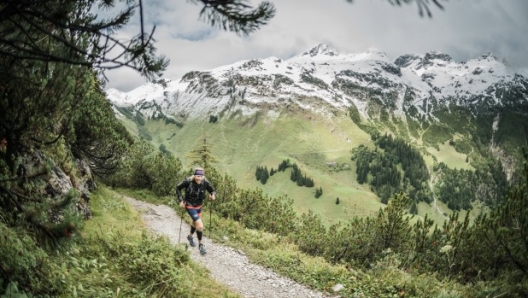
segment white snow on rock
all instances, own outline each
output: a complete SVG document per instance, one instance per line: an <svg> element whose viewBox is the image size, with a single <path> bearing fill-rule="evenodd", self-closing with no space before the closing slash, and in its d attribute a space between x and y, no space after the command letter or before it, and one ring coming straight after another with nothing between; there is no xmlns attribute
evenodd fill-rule
<svg viewBox="0 0 528 298"><path fill-rule="evenodd" d="M392 103L395 114L403 114L405 93L410 91L413 95L413 104L419 108L432 95L441 100L456 100L460 104L479 95L491 96L496 105L500 103L491 90L495 84L511 82L516 75L490 54L468 61L456 62L448 54L432 51L423 55L415 54L404 55L392 61L381 50L371 49L365 52L343 54L322 43L301 54L286 60L274 57L241 61L202 72L190 72L177 81L165 81L165 85L149 83L125 93L112 88L106 91L109 99L116 106L133 107L149 117L161 113L171 117L182 118L205 117L211 115L240 113L247 116L262 110L268 111L275 110L271 115L279 114L283 106L294 104L301 108L325 115L331 115L329 109L335 108L344 110L353 104L364 117L368 117L366 110L369 104L364 95L370 92L390 98L389 94L397 94Z"/></svg>

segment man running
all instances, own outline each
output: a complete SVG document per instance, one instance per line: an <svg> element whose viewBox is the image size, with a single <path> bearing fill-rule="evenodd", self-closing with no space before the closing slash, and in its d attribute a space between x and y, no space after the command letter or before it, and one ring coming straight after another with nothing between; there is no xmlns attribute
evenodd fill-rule
<svg viewBox="0 0 528 298"><path fill-rule="evenodd" d="M193 238L194 231L195 233L196 231L199 245L199 250L202 255L206 254L205 248L202 242L203 231L204 227L201 217L202 213L202 204L205 198L206 190L209 192L211 200L215 201L215 190L211 183L204 177L204 168L196 168L193 175L180 182L176 187L176 194L179 201L179 205L187 210L187 212L191 217L193 221L191 225L190 234L187 236L190 246L194 247L196 245ZM182 197L182 189L185 189L185 198Z"/></svg>

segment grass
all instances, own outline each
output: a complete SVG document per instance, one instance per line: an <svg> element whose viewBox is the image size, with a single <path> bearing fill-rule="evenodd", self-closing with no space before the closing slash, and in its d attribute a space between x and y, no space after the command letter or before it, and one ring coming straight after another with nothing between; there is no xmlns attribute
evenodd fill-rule
<svg viewBox="0 0 528 298"><path fill-rule="evenodd" d="M67 285L67 291L60 297L234 297L240 296L209 277L206 269L190 261L188 252L172 245L166 238L154 236L148 233L140 215L124 200L123 196L101 185L96 193L92 194L90 202L94 218L86 221L79 241L66 255L58 256L56 262L66 270L61 281Z"/></svg>
<svg viewBox="0 0 528 298"><path fill-rule="evenodd" d="M380 205L378 198L362 185L357 184L353 165L350 160L350 150L362 144L371 144L370 136L360 129L345 115L327 118L308 113L298 115L284 115L275 120L265 117L258 117L260 121L247 121L243 122L238 119L222 119L214 124L204 120L187 121L181 128L173 124L167 124L163 121L149 121L144 125L153 137L152 142L156 148L162 144L183 162L184 167L191 167L187 156L188 152L202 145L204 136L218 160L215 166L219 171L226 173L235 179L240 187L251 189L261 187L270 196L286 195L293 199L296 211L305 212L310 209L321 213L331 223L341 220L353 215L367 215L377 211ZM264 166L277 169L278 165L286 158L297 164L315 183L317 187L322 187L324 194L320 199L314 199L315 188L298 187L289 178L289 171L270 178L267 184L263 186L255 177L256 166ZM352 170L346 171L334 172L325 164L330 161L350 164ZM342 203L336 206L335 201L338 196Z"/></svg>
<svg viewBox="0 0 528 298"><path fill-rule="evenodd" d="M117 233L124 233L131 237L136 237L140 235L143 228L139 214L117 194L106 188L102 187L95 193L91 195L90 206L93 215L92 219L85 222L85 226L82 234L87 237L95 237L101 233L102 229L111 230Z"/></svg>
<svg viewBox="0 0 528 298"><path fill-rule="evenodd" d="M446 164L450 168L454 169L458 169L475 170L470 164L466 162L467 155L457 152L453 146L450 146L448 142L438 145L440 150L438 150L432 147L427 147L427 151L432 155L436 156L438 163L442 162Z"/></svg>
<svg viewBox="0 0 528 298"><path fill-rule="evenodd" d="M177 157L181 160L185 168L193 167L187 156L188 152L202 146L204 137L211 147L212 153L219 159L214 167L237 180L238 187L249 189L261 188L269 196L287 196L294 200L294 208L297 213L304 213L310 210L321 215L327 225L346 220L352 216L365 216L375 214L384 206L367 185L361 185L356 182L355 165L350 159L350 150L360 145L372 148L373 144L368 134L360 128L346 115L323 117L304 111L302 113L292 114L283 113L277 118L270 118L261 113L246 119L240 118L221 118L217 123L209 123L207 119L186 121L182 127L159 120L148 120L144 127L152 137L151 141L157 149L162 144ZM436 162L444 162L450 168L474 170L472 166L466 162L467 155L458 152L446 141L431 147L423 147L424 158L431 169ZM273 175L264 186L254 178L257 166L265 166L269 169L276 168L285 158L297 164L306 175L314 180L315 184L313 188L299 187L289 179L290 170ZM433 129L428 129L425 137L439 141L433 130L438 130L443 139L450 128L436 125ZM350 169L337 171L327 165L328 161L349 165ZM431 206L424 204L419 210L420 216L436 214ZM319 199L315 199L315 188L323 188L323 194ZM399 130L405 129L404 122L397 122ZM338 196L340 200L340 205L334 204ZM418 139L418 143L424 140Z"/></svg>
<svg viewBox="0 0 528 298"><path fill-rule="evenodd" d="M118 118L121 123L131 134L135 136L139 135L137 124L133 121L124 116Z"/></svg>
<svg viewBox="0 0 528 298"><path fill-rule="evenodd" d="M447 218L444 214L444 213L448 214L446 211L450 210L442 203L443 202L437 201L437 205L439 209L443 212L442 214L437 210L433 207L433 203L430 204L430 205L424 202L420 202L417 207L418 209L418 213L419 215L415 218L418 219L423 219L427 214L427 217L431 219L437 224L438 224L440 227Z"/></svg>
<svg viewBox="0 0 528 298"><path fill-rule="evenodd" d="M271 269L298 282L318 290L332 293L334 285L341 284L345 288L338 294L342 297L400 297L403 292L405 297L436 297L442 293L449 293L450 295L444 297L464 297L472 291L471 286L463 286L451 281L439 281L435 276L423 274L417 275L397 269L393 264L398 262L398 256L389 254L381 261L373 265L372 269L364 270L345 266L341 264L332 264L322 258L308 255L300 251L297 246L286 237L245 228L236 222L220 219L214 215L213 220L214 231L213 236L216 241L235 248L244 251L251 261Z"/></svg>
<svg viewBox="0 0 528 298"><path fill-rule="evenodd" d="M343 221L355 215L364 216L376 213L382 205L372 193L363 186L344 185L341 181L349 179L351 175L350 171L345 171L337 173L328 173L324 176L320 174L318 180L323 190L323 194L320 198L315 198L315 188L299 187L289 179L290 171L289 169L284 172L279 172L272 176L265 185L260 185L264 192L272 196L285 195L295 191L296 196L293 205L297 213L306 213L310 210L317 214L320 214L327 224L333 224L339 221ZM340 204L334 204L339 196ZM307 176L312 177L311 172L307 171Z"/></svg>
<svg viewBox="0 0 528 298"><path fill-rule="evenodd" d="M353 268L349 265L331 263L320 257L313 256L303 253L289 237L246 228L242 226L237 222L221 218L213 213L211 231L205 233L215 241L245 252L250 261L261 265L290 278L311 288L332 293L332 288L339 283L345 287L338 294L342 297L475 297L486 289L476 288L473 284L461 285L453 280L439 279L433 274L416 274L410 269L404 271L395 266L401 262L399 255L386 251L384 255L367 269ZM199 292L195 287L193 291L199 297L218 297L221 293L225 297L235 297L230 293L225 291L213 284L208 280L194 280L193 283L207 284L214 293ZM154 196L151 192L142 190L127 190L119 189L118 191L137 198L142 198L147 201L156 203L163 202L168 199ZM195 278L201 272L199 267L188 274ZM118 210L124 209L120 203L114 203ZM127 229L137 225L131 222ZM190 269L196 266L191 264ZM135 218L139 218L136 213Z"/></svg>

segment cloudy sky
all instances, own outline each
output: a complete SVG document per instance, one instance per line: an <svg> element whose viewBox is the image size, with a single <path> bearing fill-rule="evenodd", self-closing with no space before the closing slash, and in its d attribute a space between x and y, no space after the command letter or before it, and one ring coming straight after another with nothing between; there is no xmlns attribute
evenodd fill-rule
<svg viewBox="0 0 528 298"><path fill-rule="evenodd" d="M211 27L199 19L200 7L187 0L144 0L146 25L150 28L156 24L155 38L158 52L168 57L171 62L163 77L173 80L179 80L183 74L193 70L206 70L248 59L274 57L286 59L299 54L320 43L325 43L342 53L362 52L374 48L384 52L392 59L407 53L422 54L432 50L447 53L457 61L464 61L490 53L528 78L528 0L439 0L444 6L443 11L431 4L432 18L419 16L416 4L393 6L386 0L355 0L351 3L345 0L269 0L276 6L277 14L268 24L249 36L240 36L231 32L225 32ZM106 87L129 91L145 83L145 80L131 70L119 69L105 72L109 80ZM120 38L125 39L139 32L137 18L120 32ZM249 4L254 6L261 1L249 0Z"/></svg>

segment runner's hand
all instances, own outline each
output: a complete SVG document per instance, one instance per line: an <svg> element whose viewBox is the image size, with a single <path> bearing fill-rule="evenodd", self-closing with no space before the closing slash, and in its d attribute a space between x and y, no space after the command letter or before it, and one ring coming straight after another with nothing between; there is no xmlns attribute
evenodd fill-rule
<svg viewBox="0 0 528 298"><path fill-rule="evenodd" d="M183 201L182 200L179 204L180 207L185 208L185 202Z"/></svg>

